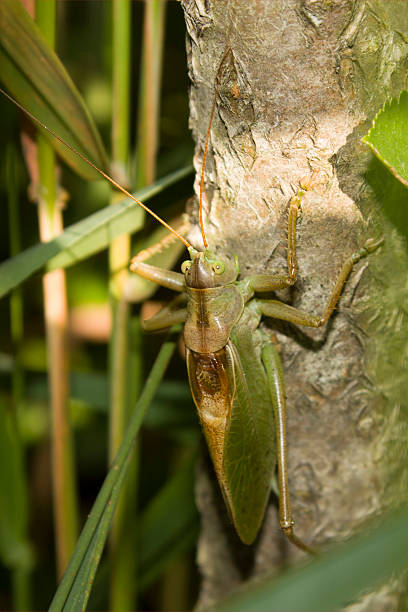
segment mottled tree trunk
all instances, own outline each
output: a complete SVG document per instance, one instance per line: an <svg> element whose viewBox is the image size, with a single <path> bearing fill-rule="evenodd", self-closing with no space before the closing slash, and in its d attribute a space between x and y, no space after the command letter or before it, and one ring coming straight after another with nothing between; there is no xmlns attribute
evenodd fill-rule
<svg viewBox="0 0 408 612"><path fill-rule="evenodd" d="M199 173L218 67L226 49L230 49L220 75L220 89L212 128L205 184L205 224L210 247L238 255L242 274L285 270L285 226L288 201L304 179L313 176L313 186L304 198L297 230L299 267L298 281L293 289L278 296L292 305L317 314L321 312L343 260L363 245L367 238L385 235L385 246L357 265L345 288L336 313L324 329L312 330L267 320L262 324L273 330L280 344L287 384L289 467L293 512L299 537L321 549L331 541L347 538L369 518L400 502L408 488L406 359L407 315L396 299L407 279L407 259L399 236L384 219L370 179L372 156L360 141L385 98L407 87L408 45L408 2L395 0L182 0L188 30L187 49L191 82L191 125L197 143L196 166ZM200 471L197 492L203 527L197 556L203 577L201 605L215 601L248 577L277 568L282 561L293 562L302 554L285 541L279 530L275 499L271 501L261 534L253 547L241 546L228 523L211 468ZM398 609L401 586L395 581L362 603L358 609ZM190 239L200 247L198 231Z"/></svg>

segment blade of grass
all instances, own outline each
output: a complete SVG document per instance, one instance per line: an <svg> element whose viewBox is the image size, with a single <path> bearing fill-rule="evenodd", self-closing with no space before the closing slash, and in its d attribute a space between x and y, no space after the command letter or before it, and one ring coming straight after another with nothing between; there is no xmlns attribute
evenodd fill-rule
<svg viewBox="0 0 408 612"><path fill-rule="evenodd" d="M370 533L359 536L318 558L304 567L298 568L286 573L282 578L267 578L252 584L248 584L225 600L214 604L209 610L226 611L235 611L250 610L254 612L271 612L275 610L281 612L320 612L342 609L362 594L365 589L370 589L389 578L395 572L400 572L408 566L408 511L406 508L397 514L387 518Z"/></svg>
<svg viewBox="0 0 408 612"><path fill-rule="evenodd" d="M130 457L129 457L119 470L117 480L113 486L111 494L90 542L88 549L78 572L76 580L77 588L72 589L63 609L68 612L80 610L85 610L90 596L92 587L102 554L108 535L110 525L122 491Z"/></svg>
<svg viewBox="0 0 408 612"><path fill-rule="evenodd" d="M56 238L45 243L36 245L20 253L14 257L0 264L0 298L5 295L47 264L49 270L72 265L106 248L112 238L126 231L135 231L141 228L143 220L139 207L130 198L105 208L70 226ZM145 189L135 192L137 199L146 200L160 193L192 173L192 167L188 166L161 179Z"/></svg>
<svg viewBox="0 0 408 612"><path fill-rule="evenodd" d="M152 181L156 171L156 161L159 142L159 125L161 84L163 57L163 48L166 12L166 2L162 0L151 0L145 3L145 9L140 90L139 114L137 128L137 187ZM165 555L167 541L163 540L161 552L153 564L150 572L144 571L145 580L151 580L166 569L170 572L164 579L164 585L167 579L172 581L171 574L172 570L169 566L169 555ZM170 550L173 555L173 559L190 545L192 541L188 526L184 523L184 531L180 531L178 537L172 538ZM146 524L141 527L141 532L146 538L146 544L154 543L156 533L164 536L163 527L155 533L146 529ZM168 609L174 605L183 609L185 602L181 601L162 601L163 609ZM175 452L175 461L181 460L179 454L183 452L179 444ZM163 524L169 525L173 520L162 516ZM179 517L183 516L183 512L179 512ZM170 594L168 590L164 589L165 593ZM166 256L170 256L166 248ZM154 508L158 512L158 505ZM193 541L196 536L193 532ZM145 549L141 545L140 550ZM187 573L189 568L186 566Z"/></svg>
<svg viewBox="0 0 408 612"><path fill-rule="evenodd" d="M80 588L76 581L79 570L90 545L94 534L111 496L113 488L120 477L121 469L128 459L148 406L151 402L176 346L176 340L169 338L163 345L156 359L133 413L120 448L100 490L78 541L73 555L51 603L49 610L56 612L62 610L71 592ZM177 333L180 328L174 328L173 333Z"/></svg>
<svg viewBox="0 0 408 612"><path fill-rule="evenodd" d="M106 167L106 156L101 140L81 97L61 62L39 29L19 2L12 0L1 0L0 5L0 51L1 79L11 94L37 118L100 167ZM99 178L96 172L60 143L53 139L52 145L74 170L86 178L91 179ZM49 134L43 132L46 138L50 138Z"/></svg>
<svg viewBox="0 0 408 612"><path fill-rule="evenodd" d="M117 511L115 515L112 535L110 543L110 596L111 602L110 606L112 610L133 610L138 608L136 604L138 560L140 553L137 543L138 525L138 518L137 509L139 482L140 452L139 440L137 440L128 467L129 476L122 492ZM143 343L140 318L136 316L131 319L129 326L129 338L127 370L129 374L129 378L127 382L128 402L134 403L139 395L142 386L143 366ZM127 422L130 417L126 414Z"/></svg>

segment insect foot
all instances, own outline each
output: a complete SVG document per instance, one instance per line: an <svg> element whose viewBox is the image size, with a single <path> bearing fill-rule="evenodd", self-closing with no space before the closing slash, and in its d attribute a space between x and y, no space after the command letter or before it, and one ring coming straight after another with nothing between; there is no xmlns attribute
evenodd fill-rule
<svg viewBox="0 0 408 612"><path fill-rule="evenodd" d="M369 238L361 249L356 253L352 255L353 263L356 263L362 258L373 252L378 248L384 243L384 238L382 235L379 239Z"/></svg>
<svg viewBox="0 0 408 612"><path fill-rule="evenodd" d="M293 532L294 521L291 521L291 524L286 526L281 523L281 528L287 538L297 547L303 551L309 554L314 556L318 555L318 551L304 543L301 539L296 536Z"/></svg>

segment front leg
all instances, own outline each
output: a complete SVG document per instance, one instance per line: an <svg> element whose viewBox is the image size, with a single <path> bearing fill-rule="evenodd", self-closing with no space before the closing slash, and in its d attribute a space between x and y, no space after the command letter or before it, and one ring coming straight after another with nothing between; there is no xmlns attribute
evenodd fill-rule
<svg viewBox="0 0 408 612"><path fill-rule="evenodd" d="M138 260L137 256L130 262L130 270L133 272L146 279L154 282L160 285L175 291L181 292L185 290L185 279L183 274L144 263Z"/></svg>
<svg viewBox="0 0 408 612"><path fill-rule="evenodd" d="M298 266L296 252L296 227L301 201L304 191L300 190L296 195L292 197L289 203L288 220L287 253L287 265L288 269L287 274L279 274L273 275L263 274L259 274L251 276L246 279L254 292L267 292L274 291L286 288L294 284L296 280Z"/></svg>
<svg viewBox="0 0 408 612"><path fill-rule="evenodd" d="M185 287L185 280L183 274L144 263L146 259L150 258L154 255L161 252L169 247L174 240L173 234L168 234L159 242L139 252L130 262L130 270L142 277L172 290L180 292L184 291ZM178 229L178 233L182 234L187 232L190 225L186 217L183 223Z"/></svg>

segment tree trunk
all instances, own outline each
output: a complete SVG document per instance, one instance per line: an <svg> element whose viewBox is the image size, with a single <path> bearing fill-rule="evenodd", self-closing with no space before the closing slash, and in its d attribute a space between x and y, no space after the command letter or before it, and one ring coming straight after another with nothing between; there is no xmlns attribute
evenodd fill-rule
<svg viewBox="0 0 408 612"><path fill-rule="evenodd" d="M302 214L297 226L298 280L292 290L279 293L279 298L310 313L321 313L343 260L362 247L368 237L386 236L384 246L357 264L343 292L337 310L325 328L313 330L266 320L262 324L275 333L280 345L287 386L289 473L293 515L298 536L322 550L332 541L349 538L367 519L402 501L408 486L407 441L407 407L406 354L407 314L396 300L406 282L407 259L402 240L382 214L373 176L381 170L361 140L385 99L407 87L408 42L408 5L405 1L315 0L182 0L188 30L187 51L191 82L191 124L196 142L197 194L205 138L221 57L230 49L220 73L220 86L212 129L205 181L205 225L210 248L238 255L242 276L256 272L275 272L285 270L287 205L302 181L312 178L312 187L302 200ZM277 568L283 562L295 562L302 554L285 541L278 528L276 499L271 501L260 536L253 547L242 546L233 535L210 467L200 472L196 495L203 520L198 557L203 579L201 607L220 598L246 578ZM401 585L396 581L362 601L357 609L401 609ZM201 246L197 231L189 237L195 246Z"/></svg>

